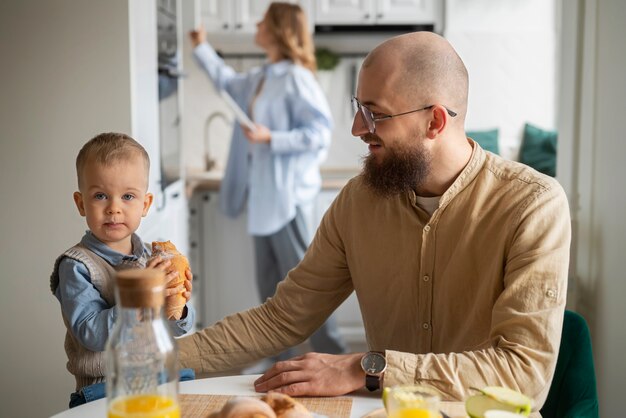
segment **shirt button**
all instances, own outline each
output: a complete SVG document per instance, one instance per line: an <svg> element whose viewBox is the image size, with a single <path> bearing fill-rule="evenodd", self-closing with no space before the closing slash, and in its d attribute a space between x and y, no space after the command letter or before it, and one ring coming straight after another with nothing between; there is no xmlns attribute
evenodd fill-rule
<svg viewBox="0 0 626 418"><path fill-rule="evenodd" d="M424 330L429 329L429 327L430 327L428 323L423 323L422 326Z"/></svg>
<svg viewBox="0 0 626 418"><path fill-rule="evenodd" d="M546 292L547 296L547 297L551 298L555 298L556 296L556 291L554 289L550 289Z"/></svg>
<svg viewBox="0 0 626 418"><path fill-rule="evenodd" d="M430 280L429 276L427 275L426 274L423 278L424 281L427 282Z"/></svg>
<svg viewBox="0 0 626 418"><path fill-rule="evenodd" d="M430 230L430 225L427 224L424 228L425 233L426 232L429 232Z"/></svg>

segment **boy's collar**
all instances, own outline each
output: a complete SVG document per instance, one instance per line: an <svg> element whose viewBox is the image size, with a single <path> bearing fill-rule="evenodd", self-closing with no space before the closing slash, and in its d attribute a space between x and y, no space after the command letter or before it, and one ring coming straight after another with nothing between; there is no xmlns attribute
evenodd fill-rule
<svg viewBox="0 0 626 418"><path fill-rule="evenodd" d="M129 255L123 254L112 249L100 240L88 229L80 242L92 251L112 264L115 265L119 264L122 260L129 259L139 259L143 254L144 248L143 243L137 234L133 233L131 237L132 249L133 254Z"/></svg>

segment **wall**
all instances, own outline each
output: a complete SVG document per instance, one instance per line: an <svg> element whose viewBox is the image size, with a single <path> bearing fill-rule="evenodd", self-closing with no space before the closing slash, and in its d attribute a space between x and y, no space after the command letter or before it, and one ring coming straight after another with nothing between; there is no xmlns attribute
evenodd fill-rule
<svg viewBox="0 0 626 418"><path fill-rule="evenodd" d="M143 101L148 97L129 75L132 68L140 72L149 66L139 57L131 61L130 38L135 42L133 48L141 48L141 34L131 33L128 22L132 15L149 22L154 17L140 6L153 10L151 1L136 2L130 9L127 1L104 2L96 0L42 2L34 0L9 0L0 3L0 44L2 92L0 99L0 125L2 129L0 152L2 206L0 257L2 276L0 283L1 376L0 401L3 417L37 417L48 416L67 408L70 393L74 388L74 380L65 368L66 358L63 347L64 331L59 305L49 289L49 278L55 257L80 238L87 226L74 207L71 194L76 190L74 162L76 154L85 141L99 132L117 130L145 138L149 129L142 120L150 110ZM133 121L133 108L142 103L142 117Z"/></svg>
<svg viewBox="0 0 626 418"><path fill-rule="evenodd" d="M626 93L626 57L622 45L626 35L626 3L620 0L588 0L581 2L579 59L578 63L580 76L577 80L576 112L571 117L575 125L571 165L574 178L568 193L573 199L573 209L579 232L575 249L575 271L578 285L576 305L589 321L591 327L600 403L600 417L618 417L624 415L623 387L626 380L626 362L623 354L626 350L626 330L623 319L626 315L624 268L624 249L626 245L626 223L624 219L626 200L621 182L626 151L622 118Z"/></svg>
<svg viewBox="0 0 626 418"><path fill-rule="evenodd" d="M534 0L521 1L513 0L494 1L484 0L447 0L444 35L453 45L467 66L470 80L469 107L466 122L466 130L499 128L500 151L503 156L516 160L525 121L547 129L555 128L557 40L556 11L556 1Z"/></svg>

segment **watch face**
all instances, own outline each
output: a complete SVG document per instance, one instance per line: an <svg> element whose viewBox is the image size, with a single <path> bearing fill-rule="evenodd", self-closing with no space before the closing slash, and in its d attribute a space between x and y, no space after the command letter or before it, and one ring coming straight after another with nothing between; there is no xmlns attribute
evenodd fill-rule
<svg viewBox="0 0 626 418"><path fill-rule="evenodd" d="M369 353L363 357L361 364L364 371L368 374L378 374L382 372L386 367L386 360L383 355L376 353Z"/></svg>

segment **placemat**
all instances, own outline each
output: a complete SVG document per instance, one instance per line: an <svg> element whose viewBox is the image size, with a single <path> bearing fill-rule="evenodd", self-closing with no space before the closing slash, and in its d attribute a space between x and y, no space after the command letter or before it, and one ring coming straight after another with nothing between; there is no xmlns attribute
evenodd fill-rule
<svg viewBox="0 0 626 418"><path fill-rule="evenodd" d="M189 394L179 394L179 401L181 408L181 414L182 418L206 418L214 411L221 409L224 403L235 396L229 395ZM349 418L352 405L352 399L345 397L313 397L305 398L295 398L300 402L310 411L316 414L328 416L330 418Z"/></svg>

